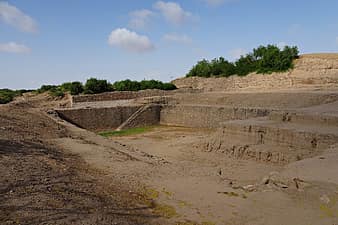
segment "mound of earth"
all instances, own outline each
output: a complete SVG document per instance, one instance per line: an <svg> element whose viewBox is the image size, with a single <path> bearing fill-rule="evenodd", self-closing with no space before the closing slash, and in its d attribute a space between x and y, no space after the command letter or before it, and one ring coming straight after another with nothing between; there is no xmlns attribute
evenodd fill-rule
<svg viewBox="0 0 338 225"><path fill-rule="evenodd" d="M284 73L260 74L253 73L244 77L234 76L227 78L207 78L197 77L179 78L171 82L179 88L185 88L202 89L206 91L247 91L249 90L260 91L290 89L296 89L333 88L338 88L338 54L307 54L305 55L301 55L294 63L294 69Z"/></svg>

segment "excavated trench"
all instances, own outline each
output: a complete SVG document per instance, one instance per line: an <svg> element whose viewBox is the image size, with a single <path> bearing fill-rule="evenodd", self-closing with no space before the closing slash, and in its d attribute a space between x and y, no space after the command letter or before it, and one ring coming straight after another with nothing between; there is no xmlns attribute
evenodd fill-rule
<svg viewBox="0 0 338 225"><path fill-rule="evenodd" d="M335 157L336 151L334 146L338 143L338 92L325 92L275 93L244 94L212 93L178 94L168 96L140 98L126 102L121 105L109 107L100 107L100 103L91 103L81 108L57 109L58 114L64 119L90 131L124 129L142 126L159 125L147 133L123 137L118 137L102 140L93 136L89 142L90 146L85 147L86 143L82 143L77 153L86 150L84 154L88 161L97 165L122 179L140 180L148 188L146 192L150 192L150 199L156 203L157 208L172 225L181 222L198 221L191 224L223 224L227 221L236 224L276 224L276 217L282 219L289 218L289 224L307 224L312 221L322 224L329 224L336 219L335 213L322 217L322 207L334 213L338 206L329 204L317 209L320 204L317 200L326 196L334 202L337 197L334 191L337 187L331 172L335 170L335 164L325 161ZM122 153L130 155L135 159L121 162L114 161L114 156L110 156L109 149L98 149L103 142L104 146L113 145L115 149L125 149ZM298 201L306 202L305 210L299 207ZM311 174L324 174L311 181ZM325 172L319 172L315 169L325 167ZM270 210L272 214L266 214L265 210ZM315 162L322 166L312 166ZM280 107L277 103L283 99ZM239 217L238 211L244 216Z"/></svg>

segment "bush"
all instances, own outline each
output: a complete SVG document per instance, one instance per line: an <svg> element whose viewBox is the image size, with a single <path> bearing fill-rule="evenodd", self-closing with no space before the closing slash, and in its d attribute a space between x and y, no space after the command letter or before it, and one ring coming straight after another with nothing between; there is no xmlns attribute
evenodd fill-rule
<svg viewBox="0 0 338 225"><path fill-rule="evenodd" d="M196 76L205 77L209 77L213 74L211 74L212 71L210 62L204 59L200 61L194 66L193 67L186 76L189 77Z"/></svg>
<svg viewBox="0 0 338 225"><path fill-rule="evenodd" d="M15 95L14 91L13 91L9 89L0 89L0 104L5 104L10 102L14 99Z"/></svg>
<svg viewBox="0 0 338 225"><path fill-rule="evenodd" d="M154 80L143 80L140 82L136 81L132 81L128 79L126 80L118 81L113 84L113 86L114 90L121 91L136 91L150 89L170 90L172 90L176 89L176 86L170 83L164 83L160 81Z"/></svg>
<svg viewBox="0 0 338 225"><path fill-rule="evenodd" d="M232 75L236 73L236 69L234 64L226 60L222 57L217 58L212 60L210 63L211 71L211 75L214 76L222 76L227 77Z"/></svg>
<svg viewBox="0 0 338 225"><path fill-rule="evenodd" d="M257 69L257 62L254 57L254 56L249 54L245 56L241 56L235 63L235 74L239 75L240 76L244 76L252 72L255 72Z"/></svg>
<svg viewBox="0 0 338 225"><path fill-rule="evenodd" d="M293 47L285 46L283 50L280 50L277 46L271 45L269 45L265 47L261 46L256 49L254 49L254 53L253 53L256 58L258 65L257 72L260 73L264 73L279 72L286 71L294 66L292 65L293 59L294 59L298 57L298 49L297 47Z"/></svg>
<svg viewBox="0 0 338 225"><path fill-rule="evenodd" d="M175 84L170 83L163 83L163 85L161 89L164 90L174 90L178 88L174 85Z"/></svg>
<svg viewBox="0 0 338 225"><path fill-rule="evenodd" d="M226 60L222 57L214 59L210 62L204 59L196 64L192 68L186 75L186 77L198 76L201 77L209 77L213 76L220 77L224 76L226 77L237 74L237 75L244 76L252 72L263 73L282 72L293 68L293 60L298 57L299 50L296 46L293 47L285 46L282 51L281 49L274 45L269 45L265 46L260 46L256 49L253 50L253 52L241 57L236 62L232 63Z"/></svg>
<svg viewBox="0 0 338 225"><path fill-rule="evenodd" d="M49 94L54 97L63 97L65 96L65 92L59 87L49 90Z"/></svg>
<svg viewBox="0 0 338 225"><path fill-rule="evenodd" d="M84 93L87 94L94 94L106 92L111 91L113 90L112 85L106 80L102 80L94 78L91 78L87 80L84 86Z"/></svg>
<svg viewBox="0 0 338 225"><path fill-rule="evenodd" d="M49 91L58 87L57 85L43 85L36 91L39 93L43 93L47 91Z"/></svg>
<svg viewBox="0 0 338 225"><path fill-rule="evenodd" d="M81 82L75 81L73 82L68 82L64 83L60 86L62 91L66 92L66 91L70 92L71 95L77 95L83 92L84 90L83 84Z"/></svg>
<svg viewBox="0 0 338 225"><path fill-rule="evenodd" d="M77 82L72 82L71 84L70 91L71 95L77 95L83 92L84 90L83 84L81 82L75 81Z"/></svg>
<svg viewBox="0 0 338 225"><path fill-rule="evenodd" d="M31 91L32 90L23 90L25 89L18 90L2 89L0 89L0 104L5 104L10 102L14 100L15 97L20 96L24 93Z"/></svg>
<svg viewBox="0 0 338 225"><path fill-rule="evenodd" d="M132 81L128 79L126 80L118 81L113 84L113 89L117 91L136 91L140 90L140 83L136 81Z"/></svg>

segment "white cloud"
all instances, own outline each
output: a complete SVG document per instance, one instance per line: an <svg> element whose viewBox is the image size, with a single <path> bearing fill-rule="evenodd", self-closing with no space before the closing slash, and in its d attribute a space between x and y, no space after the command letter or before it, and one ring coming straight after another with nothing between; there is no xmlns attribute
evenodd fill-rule
<svg viewBox="0 0 338 225"><path fill-rule="evenodd" d="M150 18L155 14L151 11L146 9L141 9L143 10L137 10L130 13L129 14L130 18L129 25L131 28L137 29L141 29L145 28L150 21Z"/></svg>
<svg viewBox="0 0 338 225"><path fill-rule="evenodd" d="M24 53L28 53L32 50L24 45L18 44L14 42L10 42L8 43L0 43L0 52L13 53L21 54Z"/></svg>
<svg viewBox="0 0 338 225"><path fill-rule="evenodd" d="M192 42L192 40L189 36L185 35L174 34L174 33L172 34L165 34L163 37L163 39L167 41L180 43L187 44L188 44Z"/></svg>
<svg viewBox="0 0 338 225"><path fill-rule="evenodd" d="M0 1L0 21L15 27L20 30L26 32L31 32L33 33L37 31L37 25L35 21L29 16L25 14L17 8L14 6L9 4L9 3Z"/></svg>
<svg viewBox="0 0 338 225"><path fill-rule="evenodd" d="M239 48L235 49L234 49L229 52L229 54L231 58L236 60L237 59L238 59L242 56L246 55L248 53L245 49Z"/></svg>
<svg viewBox="0 0 338 225"><path fill-rule="evenodd" d="M119 28L114 30L113 30L109 36L108 40L108 44L115 47L118 47L131 52L145 52L150 51L154 49L154 45L151 42L147 36L140 35L136 33L125 28Z"/></svg>
<svg viewBox="0 0 338 225"><path fill-rule="evenodd" d="M173 24L179 25L185 22L193 17L192 13L189 12L184 10L179 4L174 2L169 2L159 1L155 3L153 7L161 12L167 21Z"/></svg>

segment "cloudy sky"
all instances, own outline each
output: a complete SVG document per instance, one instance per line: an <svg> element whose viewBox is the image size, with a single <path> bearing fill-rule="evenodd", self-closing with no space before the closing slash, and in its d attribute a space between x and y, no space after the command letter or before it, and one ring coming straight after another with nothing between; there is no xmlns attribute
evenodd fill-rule
<svg viewBox="0 0 338 225"><path fill-rule="evenodd" d="M104 78L113 81L129 78L137 80L148 79L156 79L167 81L184 75L199 60L203 58L210 59L221 56L233 60L257 46L271 43L279 45L297 45L302 53L321 52L338 52L338 0L332 0L193 0L171 1L141 0L101 0L97 1L85 0L60 0L56 1L36 0L0 0L0 88L36 88L43 84L55 84L75 80L84 81L90 77Z"/></svg>

